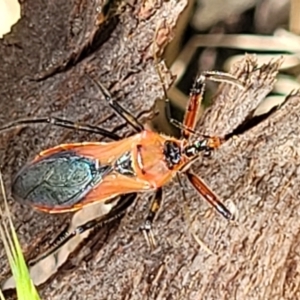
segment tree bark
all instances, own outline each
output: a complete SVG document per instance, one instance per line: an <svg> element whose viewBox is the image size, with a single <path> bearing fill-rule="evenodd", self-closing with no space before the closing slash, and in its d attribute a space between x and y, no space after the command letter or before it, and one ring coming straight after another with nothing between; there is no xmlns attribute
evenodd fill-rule
<svg viewBox="0 0 300 300"><path fill-rule="evenodd" d="M149 204L147 196L141 196L130 209L118 228L93 233L90 239L48 283L39 288L43 299L299 299L298 237L300 225L298 213L299 182L299 91L288 97L283 106L254 126L237 127L251 116L252 112L272 87L280 62L275 61L258 69L254 57L246 57L233 71L248 87L244 90L223 83L214 99L214 105L204 114L198 129L204 132L225 135L237 133L209 158L204 158L193 168L229 206L236 211L237 221L230 223L216 215L186 183L187 203L184 203L179 186L175 181L166 186L163 207L155 223L154 232L159 246L151 253L139 229L145 218ZM86 73L99 80L120 99L120 103L141 118L150 110L156 98L164 96L154 66L151 46L158 26L163 29L157 42L162 48L186 3L172 0L164 3L145 1L143 7L137 2L133 6L125 5L121 11L112 7L112 16L100 15L90 1L61 2L26 1L23 5L23 18L4 39L0 45L1 57L1 124L18 117L52 115L95 124L115 130L119 134L129 135L131 130L116 117L87 78ZM1 160L7 186L11 175L28 159L41 150L61 143L99 138L42 125L18 130L1 137ZM27 250L26 255L31 256L42 241L52 236L68 219L64 216L49 216L12 202L12 211L21 242ZM3 251L1 257L1 278L6 278L8 268Z"/></svg>

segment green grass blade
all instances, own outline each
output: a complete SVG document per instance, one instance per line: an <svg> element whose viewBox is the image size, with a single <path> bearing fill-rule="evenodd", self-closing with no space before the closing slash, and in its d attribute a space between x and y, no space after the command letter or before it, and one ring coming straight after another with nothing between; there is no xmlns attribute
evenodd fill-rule
<svg viewBox="0 0 300 300"><path fill-rule="evenodd" d="M39 300L40 298L35 287L32 282L29 273L17 236L12 221L9 211L6 195L1 172L0 173L0 181L1 189L5 205L5 213L0 209L1 224L0 225L0 235L3 242L4 246L9 262L16 285L17 296L19 300ZM0 293L0 300L4 299L3 295L4 294ZM6 219L7 221L3 220Z"/></svg>
<svg viewBox="0 0 300 300"><path fill-rule="evenodd" d="M5 300L4 296L1 290L0 291L0 300Z"/></svg>

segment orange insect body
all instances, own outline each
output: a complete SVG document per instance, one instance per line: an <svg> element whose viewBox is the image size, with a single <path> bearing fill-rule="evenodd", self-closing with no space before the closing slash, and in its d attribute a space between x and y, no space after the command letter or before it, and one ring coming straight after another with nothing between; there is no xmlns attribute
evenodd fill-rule
<svg viewBox="0 0 300 300"><path fill-rule="evenodd" d="M74 157L81 157L92 160L99 166L111 166L110 170L106 172L101 181L71 205L58 204L53 201L53 206L39 204L38 199L28 199L37 209L51 213L55 213L78 210L84 206L95 202L104 201L114 198L119 195L137 192L156 190L164 185L174 177L178 171L188 163L195 154L191 155L185 153L187 149L194 149L196 145L189 145L185 139L179 140L156 133L145 129L144 131L122 140L107 143L101 142L90 142L59 145L55 147L41 152L33 161L30 165L36 168L39 164L49 160L52 156L56 159L67 153L72 153ZM19 198L24 198L24 190L19 189L15 180L13 192ZM48 164L48 170L43 181L47 181L51 176L55 175ZM204 144L197 142L201 148L206 147L206 139ZM30 189L35 188L30 185ZM23 170L19 173L23 174ZM68 181L72 181L70 177ZM64 182L62 179L62 186Z"/></svg>
<svg viewBox="0 0 300 300"><path fill-rule="evenodd" d="M190 164L198 158L200 153L209 153L223 142L223 138L215 137L202 137L195 141L191 141L191 136L198 137L194 131L197 113L203 96L206 79L227 82L241 86L243 85L232 75L218 72L205 72L196 78L190 97L183 124L178 125L182 128L182 139L177 139L147 130L137 119L115 101L107 90L99 82L94 82L115 112L130 124L137 133L130 137L122 139L117 135L109 131L95 126L78 124L69 120L51 117L18 120L0 128L0 132L21 125L41 123L47 123L66 128L72 128L92 133L101 134L114 140L113 142L92 142L68 144L62 144L42 152L18 173L12 185L12 194L17 199L30 204L37 209L50 213L58 213L74 211L78 210L85 206L98 202L114 201L117 196L125 195L122 199L126 199L126 195L132 196L139 192L150 191L155 191L154 203L151 207L147 220L152 223L162 198L162 187L174 177L178 172L182 172L202 196L208 202L227 219L233 218L230 211L226 208L210 188L197 176L189 170ZM166 100L166 113L171 122L176 125L175 121L170 116L170 104Z"/></svg>

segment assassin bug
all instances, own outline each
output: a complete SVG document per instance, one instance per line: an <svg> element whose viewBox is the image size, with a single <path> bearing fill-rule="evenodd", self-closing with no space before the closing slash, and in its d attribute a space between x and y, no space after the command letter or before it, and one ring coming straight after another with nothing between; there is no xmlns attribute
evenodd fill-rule
<svg viewBox="0 0 300 300"><path fill-rule="evenodd" d="M55 125L104 135L116 141L109 142L90 142L67 144L62 144L41 152L18 173L12 183L12 193L14 198L23 202L28 203L37 209L49 213L61 213L79 210L88 205L100 202L107 203L113 202L116 197L126 195L130 198L138 192L156 191L143 230L149 241L152 223L162 201L162 187L176 175L183 173L202 196L209 203L224 217L228 220L232 219L232 214L218 198L216 194L196 175L189 170L189 166L198 158L201 153L208 154L222 144L223 138L212 136L200 136L194 131L196 123L196 116L204 93L206 80L229 83L242 86L238 79L227 73L208 71L200 74L196 79L192 88L183 124L179 124L170 117L171 112L169 102L166 98L166 113L171 122L182 129L182 137L178 139L148 130L131 114L121 106L117 102L103 85L89 77L93 81L114 111L129 123L137 133L122 140L115 134L101 128L89 125L81 125L68 120L56 118L21 119L0 128L0 132L19 126L40 123L49 123ZM78 227L72 234L76 234L90 228L95 222Z"/></svg>

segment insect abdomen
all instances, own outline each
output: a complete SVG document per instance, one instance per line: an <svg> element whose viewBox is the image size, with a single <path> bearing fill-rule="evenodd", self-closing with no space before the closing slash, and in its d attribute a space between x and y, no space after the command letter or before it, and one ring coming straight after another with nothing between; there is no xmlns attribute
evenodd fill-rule
<svg viewBox="0 0 300 300"><path fill-rule="evenodd" d="M48 208L58 207L62 208L67 207L71 207L82 200L89 192L93 188L100 183L103 178L109 171L111 167L106 165L101 166L98 160L80 156L72 151L62 151L42 158L26 166L18 173L13 182L12 187L12 194L17 200L25 202L35 206L50 207Z"/></svg>

